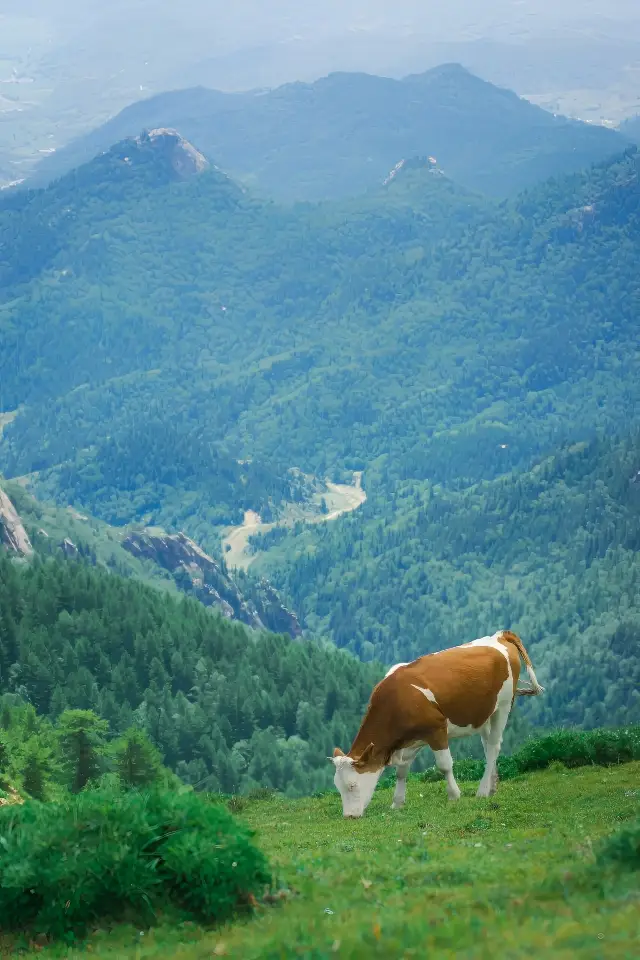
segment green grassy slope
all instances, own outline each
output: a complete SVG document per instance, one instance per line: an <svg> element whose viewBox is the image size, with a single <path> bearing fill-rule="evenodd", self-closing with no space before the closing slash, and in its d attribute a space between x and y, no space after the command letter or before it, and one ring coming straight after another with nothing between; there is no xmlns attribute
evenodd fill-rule
<svg viewBox="0 0 640 960"><path fill-rule="evenodd" d="M255 829L257 842L269 857L280 885L286 892L278 906L260 906L257 918L212 932L187 924L173 925L169 920L151 932L125 925L97 933L89 939L92 957L198 960L214 956L269 960L387 957L492 958L507 960L530 957L633 960L637 955L638 917L638 872L595 863L602 841L640 812L640 764L636 762L614 768L554 769L502 783L494 800L477 800L474 784L463 784L463 797L457 806L446 803L443 785L410 781L406 809L391 813L391 788L379 788L363 820L343 821L337 791L320 798L294 801L279 799L249 801L239 815ZM86 955L84 950L53 948L39 955L74 958Z"/></svg>

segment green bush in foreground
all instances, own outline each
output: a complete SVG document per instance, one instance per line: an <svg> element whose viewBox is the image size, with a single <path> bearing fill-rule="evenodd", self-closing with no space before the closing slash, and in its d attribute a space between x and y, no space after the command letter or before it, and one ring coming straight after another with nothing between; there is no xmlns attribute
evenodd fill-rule
<svg viewBox="0 0 640 960"><path fill-rule="evenodd" d="M607 766L640 759L640 727L635 726L625 728L584 731L559 730L545 736L534 738L525 743L522 748L511 756L501 756L498 760L498 772L501 779L509 779L524 773L548 768L552 763L560 763L569 768L593 765ZM455 776L461 782L481 780L484 769L484 760L465 759L455 762ZM434 767L422 774L424 781L433 781L441 779L441 774Z"/></svg>
<svg viewBox="0 0 640 960"><path fill-rule="evenodd" d="M636 870L640 870L640 818L633 823L622 828L604 842L599 852L598 860L601 865L609 861Z"/></svg>
<svg viewBox="0 0 640 960"><path fill-rule="evenodd" d="M126 912L151 921L156 909L173 907L204 923L224 921L249 902L271 880L265 858L252 844L250 830L237 822L224 807L210 804L196 794L159 791L144 793L97 789L72 797L63 803L43 804L30 799L22 806L0 808L0 929L25 931L57 937L83 931L91 921L117 918Z"/></svg>

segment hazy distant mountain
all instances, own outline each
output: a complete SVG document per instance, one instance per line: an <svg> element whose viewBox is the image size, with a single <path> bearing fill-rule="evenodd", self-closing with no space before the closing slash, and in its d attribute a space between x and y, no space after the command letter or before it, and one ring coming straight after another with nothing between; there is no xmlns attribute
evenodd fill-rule
<svg viewBox="0 0 640 960"><path fill-rule="evenodd" d="M480 80L457 64L448 64L400 81L363 74L334 74L312 84L293 83L272 91L230 94L199 88L167 93L132 105L105 125L42 161L32 183L45 183L104 150L115 141L138 133L144 128L175 127L230 174L250 185L257 192L284 200L331 198L356 194L381 181L397 161L417 155L433 155L447 175L468 188L495 196L507 196L547 177L577 170L610 156L624 147L622 136L608 129L584 124L547 113L509 91Z"/></svg>
<svg viewBox="0 0 640 960"><path fill-rule="evenodd" d="M636 117L631 118L623 124L620 129L624 136L636 143L640 144L640 115L634 116Z"/></svg>
<svg viewBox="0 0 640 960"><path fill-rule="evenodd" d="M0 183L28 177L39 159L110 119L128 105L167 90L203 86L229 92L277 86L295 81L311 82L336 71L364 72L399 78L453 60L487 80L505 86L553 111L586 119L618 122L633 113L640 98L640 74L637 69L640 16L636 0L501 0L458 0L453 4L426 3L422 0L308 0L301 4L295 0L237 0L232 4L214 0L183 0L178 7L172 0L31 0L4 0L0 17Z"/></svg>

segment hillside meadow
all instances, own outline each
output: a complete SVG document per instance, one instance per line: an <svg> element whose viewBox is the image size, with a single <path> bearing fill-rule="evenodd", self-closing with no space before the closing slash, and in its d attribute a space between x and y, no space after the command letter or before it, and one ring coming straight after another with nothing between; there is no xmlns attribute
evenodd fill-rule
<svg viewBox="0 0 640 960"><path fill-rule="evenodd" d="M193 960L223 956L261 960L385 957L518 958L533 955L557 958L631 958L637 956L639 901L638 871L612 859L604 839L627 825L640 811L640 761L607 768L593 766L571 771L557 762L546 770L505 780L493 800L475 798L476 783L462 783L463 797L457 805L447 804L442 783L430 783L415 775L409 782L407 806L400 812L391 812L392 783L380 786L363 820L343 821L337 792L298 800L266 796L232 801L237 816L255 831L255 841L267 856L276 877L275 892L259 904L253 917L213 931L166 916L153 930L127 924L95 931L82 946L23 946L27 955L75 958L88 954L103 958L130 957ZM15 956L20 944L4 938L2 956Z"/></svg>

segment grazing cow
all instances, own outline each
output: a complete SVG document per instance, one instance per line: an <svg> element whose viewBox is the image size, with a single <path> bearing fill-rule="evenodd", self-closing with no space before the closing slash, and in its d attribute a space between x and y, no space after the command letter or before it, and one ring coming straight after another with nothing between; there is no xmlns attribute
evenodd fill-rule
<svg viewBox="0 0 640 960"><path fill-rule="evenodd" d="M392 809L401 808L405 801L407 775L414 758L425 744L432 749L438 769L445 775L449 800L459 800L460 791L453 775L453 763L448 740L477 733L481 734L486 760L485 771L477 792L478 797L492 796L497 788L497 763L504 730L516 695L539 695L543 690L536 678L531 661L520 638L510 631L501 631L494 635L394 666L374 689L358 733L348 754L336 748L331 759L335 767L334 782L341 795L344 817L362 817L385 766L397 767L397 780ZM525 689L517 689L521 655L532 686Z"/></svg>

